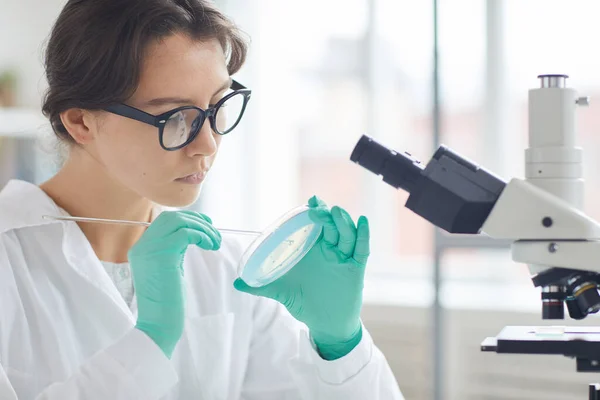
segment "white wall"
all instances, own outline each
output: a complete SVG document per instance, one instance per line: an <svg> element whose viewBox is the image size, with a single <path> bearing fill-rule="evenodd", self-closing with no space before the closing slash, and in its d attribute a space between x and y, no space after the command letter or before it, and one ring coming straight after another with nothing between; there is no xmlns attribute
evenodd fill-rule
<svg viewBox="0 0 600 400"><path fill-rule="evenodd" d="M40 182L44 180L56 169L55 150L48 139L52 137L49 124L41 113L41 100L47 85L44 75L43 62L43 48L52 26L66 0L0 0L0 73L8 68L16 70L17 78L16 105L21 107L17 114L5 112L0 120L2 126L1 135L24 134L32 139L32 134L43 140L38 141L10 138L0 138L0 188L8 179L17 178ZM14 157L17 153L22 156L19 161L15 161Z"/></svg>
<svg viewBox="0 0 600 400"><path fill-rule="evenodd" d="M53 23L65 1L61 0L0 0L0 70L9 67L16 68L19 75L19 89L17 93L18 105L39 108L41 96L46 87L46 83L43 72L43 59L42 46L49 33Z"/></svg>
<svg viewBox="0 0 600 400"><path fill-rule="evenodd" d="M197 208L211 216L216 226L259 230L265 228L288 210L301 204L297 198L297 183L299 150L293 135L293 111L282 92L294 81L290 78L291 70L290 49L286 48L284 20L275 23L264 23L264 19L276 19L276 15L282 15L285 3L278 0L258 0L254 2L243 0L218 0L217 3L222 11L232 18L241 29L249 35L252 42L246 63L236 78L253 90L252 98L240 126L235 131L223 138L216 163L207 181Z"/></svg>

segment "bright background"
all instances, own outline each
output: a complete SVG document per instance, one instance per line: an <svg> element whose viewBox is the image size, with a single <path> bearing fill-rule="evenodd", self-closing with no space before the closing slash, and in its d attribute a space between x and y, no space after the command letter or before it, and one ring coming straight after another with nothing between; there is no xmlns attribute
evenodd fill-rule
<svg viewBox="0 0 600 400"><path fill-rule="evenodd" d="M434 84L434 28L438 31L439 49L440 141L502 177L524 177L524 150L527 145L527 91L538 86L537 75L547 73L570 74L568 85L592 98L592 108L578 110L578 141L585 151L586 213L600 220L600 179L598 158L600 113L594 108L594 99L600 98L599 2L595 0L438 0L436 25L434 18L434 1L384 0L219 0L218 4L253 38L249 60L236 78L254 91L243 124L223 140L221 152L195 208L212 216L216 225L244 229L262 229L290 209L306 202L313 194L347 209L355 219L362 214L369 217L372 231L372 250L365 291L365 318L393 368L408 399L442 398L479 399L580 398L588 392L585 383L596 378L574 374L574 361L532 357L508 356L481 354L478 347L485 335L493 336L506 324L539 323L539 292L532 286L526 266L512 263L509 250L470 238L449 238L403 207L407 197L348 159L359 137L366 133L391 148L408 152L427 162L435 149L433 102ZM0 113L0 188L10 177L40 182L56 171L47 126L39 112L41 94L45 88L41 58L42 44L64 1L60 0L0 0L0 71L14 71L17 80L13 99ZM503 395L487 393L490 387Z"/></svg>

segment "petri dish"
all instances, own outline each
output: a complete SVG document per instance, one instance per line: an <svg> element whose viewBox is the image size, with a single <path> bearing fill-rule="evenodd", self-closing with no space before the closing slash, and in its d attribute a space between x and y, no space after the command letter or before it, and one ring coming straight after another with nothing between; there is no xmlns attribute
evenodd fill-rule
<svg viewBox="0 0 600 400"><path fill-rule="evenodd" d="M309 218L309 206L300 206L289 211L278 219L258 236L247 248L241 258L238 265L238 275L248 286L259 287L269 284L285 274L297 264L316 243L322 233L322 224L316 223Z"/></svg>

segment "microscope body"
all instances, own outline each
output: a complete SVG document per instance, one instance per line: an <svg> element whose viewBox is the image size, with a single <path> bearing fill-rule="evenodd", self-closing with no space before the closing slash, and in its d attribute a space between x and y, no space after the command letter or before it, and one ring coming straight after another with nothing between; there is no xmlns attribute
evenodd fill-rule
<svg viewBox="0 0 600 400"><path fill-rule="evenodd" d="M566 75L540 75L541 87L529 91L529 147L525 150L526 179L514 178L507 182L442 145L425 166L409 153L400 153L389 149L367 136L360 138L349 159L383 178L384 182L410 193L405 206L438 227L452 234L486 234L492 238L511 240L512 260L528 265L534 286L541 288L542 319L564 319L565 304L571 318L581 319L600 310L600 224L583 212L584 184L582 176L582 149L575 145L575 110L578 105L588 105L588 98L577 98L576 92L565 85ZM561 329L548 335L543 327L507 326L495 337L488 337L481 344L482 351L510 354L559 354L575 359L578 372L600 372L600 327L552 327ZM600 384L590 384L589 400L600 400Z"/></svg>
<svg viewBox="0 0 600 400"><path fill-rule="evenodd" d="M597 289L600 284L600 224L583 213L584 185L582 174L582 149L576 146L575 112L578 105L588 105L588 98L578 97L576 91L566 87L566 75L540 75L541 87L529 91L529 147L525 150L526 179L514 178L507 182L442 145L425 166L408 153L400 153L389 149L367 136L361 138L351 156L351 160L383 178L384 182L410 193L406 207L451 234L485 234L493 238L513 240L512 257L514 261L528 264L534 285L541 288L543 319L563 319L565 303L572 319L581 319L600 310L600 296Z"/></svg>
<svg viewBox="0 0 600 400"><path fill-rule="evenodd" d="M534 284L542 289L542 318L547 319L563 319L565 302L572 318L580 319L600 309L600 297L597 292L600 249L600 225L583 213L584 187L582 160L583 150L576 145L576 109L578 105L589 105L589 99L577 96L575 89L566 87L566 76L562 75L540 76L541 87L529 90L529 146L525 152L525 180L512 179L501 196L504 207L493 208L481 231L494 238L516 239L512 246L512 257L514 261L528 264ZM506 213L507 208L512 208L512 212Z"/></svg>

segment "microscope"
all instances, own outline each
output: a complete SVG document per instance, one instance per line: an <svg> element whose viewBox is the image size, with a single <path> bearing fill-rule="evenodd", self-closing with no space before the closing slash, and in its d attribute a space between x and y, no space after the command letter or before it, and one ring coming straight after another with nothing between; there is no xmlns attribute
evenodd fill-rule
<svg viewBox="0 0 600 400"><path fill-rule="evenodd" d="M445 146L440 146L426 166L407 152L397 152L365 135L360 138L351 155L350 160L381 177L387 184L410 193L405 206L431 223L451 234L484 234L494 239L507 239L511 241L512 260L528 265L534 286L541 289L542 319L564 319L566 308L570 318L579 320L600 310L600 224L583 213L584 182L582 178L582 149L575 145L575 111L577 107L590 105L588 97L578 97L576 91L566 86L567 75L539 75L540 87L529 90L529 147L525 150L526 179L514 178L507 182ZM497 336L485 339L481 345L482 351L517 354L559 354L576 359L577 372L600 372L600 327L558 327L507 326ZM600 400L600 385L592 384L589 388L590 400Z"/></svg>

